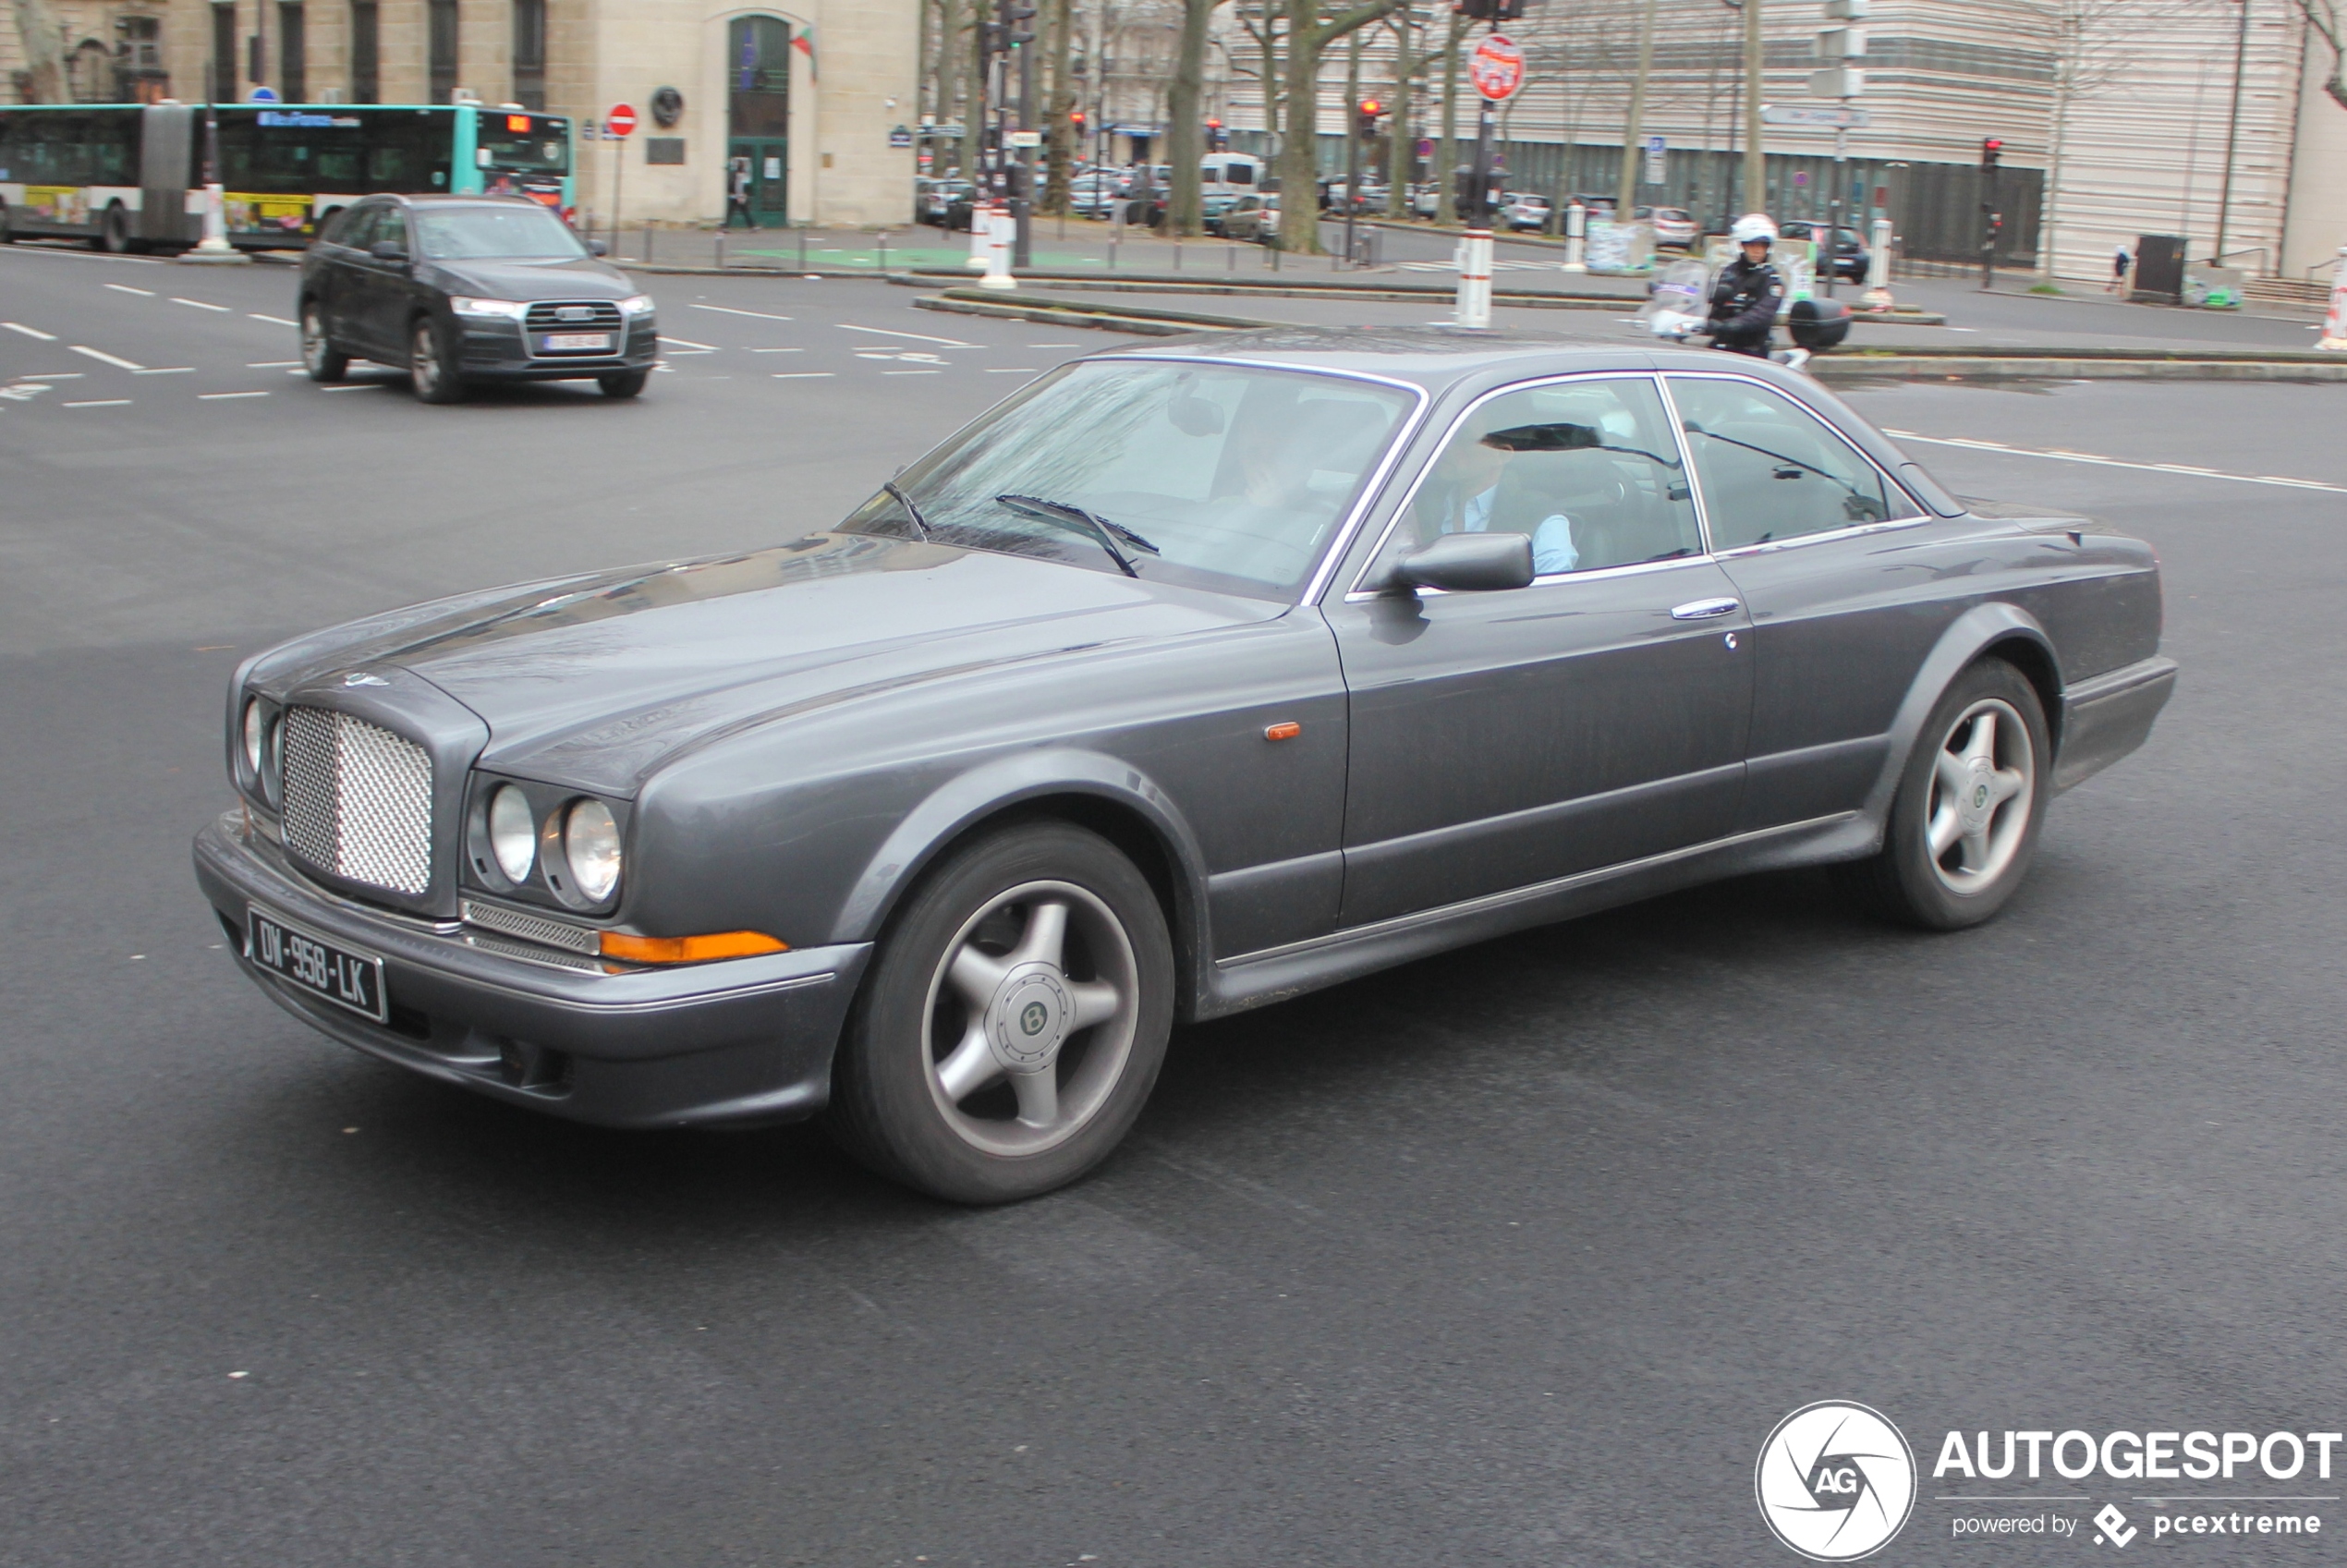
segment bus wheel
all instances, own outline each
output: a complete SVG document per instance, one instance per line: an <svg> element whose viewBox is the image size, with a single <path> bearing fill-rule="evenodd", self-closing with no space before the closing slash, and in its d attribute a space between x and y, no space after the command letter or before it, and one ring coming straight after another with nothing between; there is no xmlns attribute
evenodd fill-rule
<svg viewBox="0 0 2347 1568"><path fill-rule="evenodd" d="M106 208L102 217L99 232L92 239L92 248L106 253L118 254L127 252L129 248L128 227L126 209L118 201Z"/></svg>
<svg viewBox="0 0 2347 1568"><path fill-rule="evenodd" d="M466 391L453 346L430 316L419 316L412 329L410 373L412 386L418 399L428 404L451 404L461 400Z"/></svg>
<svg viewBox="0 0 2347 1568"><path fill-rule="evenodd" d="M10 225L8 208L5 202L0 202L0 244L13 243L17 237Z"/></svg>

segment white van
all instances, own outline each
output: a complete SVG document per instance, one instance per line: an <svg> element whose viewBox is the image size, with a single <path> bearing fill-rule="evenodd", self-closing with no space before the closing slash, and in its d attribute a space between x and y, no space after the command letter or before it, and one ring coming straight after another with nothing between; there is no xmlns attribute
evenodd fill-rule
<svg viewBox="0 0 2347 1568"><path fill-rule="evenodd" d="M1259 192L1264 177L1265 164L1263 159L1246 153L1217 152L1205 155L1201 164L1201 190L1204 195L1237 196Z"/></svg>

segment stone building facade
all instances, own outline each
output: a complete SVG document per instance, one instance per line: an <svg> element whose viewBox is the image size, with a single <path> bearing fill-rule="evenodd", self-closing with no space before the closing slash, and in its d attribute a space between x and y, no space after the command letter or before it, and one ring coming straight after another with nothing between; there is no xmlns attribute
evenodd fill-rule
<svg viewBox="0 0 2347 1568"><path fill-rule="evenodd" d="M265 86L288 102L430 103L468 97L569 115L578 124L578 204L598 225L608 221L615 197L624 222L714 220L724 211L729 164L745 159L760 223L902 224L909 215L915 154L910 135L894 134L917 120L918 0L796 0L766 6L689 0L34 0L16 6L43 34L29 47L21 29L0 20L0 101L28 101L44 75L63 89L37 94L89 102L247 97ZM634 107L639 125L624 141L591 134L617 103Z"/></svg>

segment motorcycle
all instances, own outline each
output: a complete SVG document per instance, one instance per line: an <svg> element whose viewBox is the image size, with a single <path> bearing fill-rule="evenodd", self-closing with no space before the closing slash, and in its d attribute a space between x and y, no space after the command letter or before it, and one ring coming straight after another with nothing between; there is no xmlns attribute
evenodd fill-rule
<svg viewBox="0 0 2347 1568"><path fill-rule="evenodd" d="M1709 335L1709 303L1712 273L1703 261L1689 259L1672 263L1661 270L1636 317L1640 328L1654 337L1681 344L1696 335ZM1782 316L1794 346L1769 353L1769 359L1799 371L1816 353L1833 348L1846 338L1851 323L1849 310L1837 301L1811 298L1794 300Z"/></svg>

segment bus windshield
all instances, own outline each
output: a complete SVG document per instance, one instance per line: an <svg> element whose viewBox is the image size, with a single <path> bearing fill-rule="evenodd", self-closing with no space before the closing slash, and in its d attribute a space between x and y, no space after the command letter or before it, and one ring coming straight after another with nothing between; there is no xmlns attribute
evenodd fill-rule
<svg viewBox="0 0 2347 1568"><path fill-rule="evenodd" d="M479 136L482 167L520 172L564 174L569 173L568 126L565 120L540 115L483 111L480 115Z"/></svg>
<svg viewBox="0 0 2347 1568"><path fill-rule="evenodd" d="M487 204L423 209L414 214L421 254L435 260L507 259L529 260L575 260L589 253L571 230L542 206Z"/></svg>

